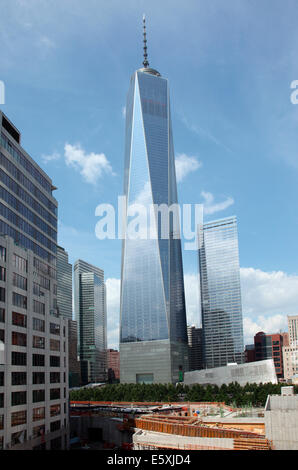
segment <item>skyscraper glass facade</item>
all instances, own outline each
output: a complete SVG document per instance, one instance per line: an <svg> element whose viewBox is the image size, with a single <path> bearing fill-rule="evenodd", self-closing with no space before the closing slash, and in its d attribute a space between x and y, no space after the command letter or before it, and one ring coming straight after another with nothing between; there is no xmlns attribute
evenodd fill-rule
<svg viewBox="0 0 298 470"><path fill-rule="evenodd" d="M68 261L68 254L63 247L57 246L57 302L59 314L67 318L72 319L72 265Z"/></svg>
<svg viewBox="0 0 298 470"><path fill-rule="evenodd" d="M203 334L203 354L205 367L210 368L224 366L228 363L235 362L240 363L244 362L244 355L242 311L238 245L237 222L236 217L228 218L206 223L199 227L198 237L199 241L199 258L201 301L201 307Z"/></svg>
<svg viewBox="0 0 298 470"><path fill-rule="evenodd" d="M169 219L169 235L166 239L161 236L161 219L157 213L150 226L151 238L148 230L146 239L131 237L127 230L123 243L122 262L120 349L122 381L136 381L142 374L149 367L147 378L151 381L158 381L157 376L153 369L158 367L158 361L155 366L151 360L151 370L148 364L158 341L164 342L159 354L167 356L166 362L170 375L170 381L178 379L178 367L185 369L187 360L184 353L179 352L174 366L171 342L187 346L187 336L183 274L180 239L175 237L173 220ZM177 202L175 166L170 111L168 81L153 69L146 68L136 71L132 77L128 94L126 112L126 138L124 192L127 198L127 211L126 228L133 218L129 211L136 203L148 208L153 204L170 206ZM140 364L131 364L128 356L137 352ZM144 347L140 344L134 348L132 344L144 343ZM123 347L130 342L130 347Z"/></svg>
<svg viewBox="0 0 298 470"><path fill-rule="evenodd" d="M82 383L96 382L100 382L107 379L107 361L106 357L107 341L106 293L106 289L104 281L104 271L81 260L77 260L74 265L75 308L75 314L78 327L78 331L79 353L81 365L81 373Z"/></svg>

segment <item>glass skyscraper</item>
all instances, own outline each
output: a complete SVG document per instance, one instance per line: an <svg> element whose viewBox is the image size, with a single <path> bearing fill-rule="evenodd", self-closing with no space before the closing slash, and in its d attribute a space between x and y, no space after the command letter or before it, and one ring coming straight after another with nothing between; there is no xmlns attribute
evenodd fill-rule
<svg viewBox="0 0 298 470"><path fill-rule="evenodd" d="M243 329L242 314L239 259L238 246L237 221L236 216L206 223L200 226L198 235L199 245L199 259L202 321L203 333L203 359L205 368L220 367L232 362L243 363L244 359Z"/></svg>
<svg viewBox="0 0 298 470"><path fill-rule="evenodd" d="M155 236L144 239L132 239L127 230L122 249L120 353L120 382L178 382L180 372L188 369L187 333L181 246L180 239L175 236L173 220L169 221L169 237L163 238L161 232L161 218L156 214L151 228ZM168 207L177 202L176 176L170 110L168 81L155 70L150 68L147 60L146 37L144 31L145 51L144 67L136 71L131 78L126 107L126 135L124 193L127 198L127 206L126 229L130 222L129 209L135 204L141 204L145 207L164 204Z"/></svg>
<svg viewBox="0 0 298 470"><path fill-rule="evenodd" d="M68 254L63 247L57 246L57 303L59 314L71 320L72 318L72 265L68 261Z"/></svg>
<svg viewBox="0 0 298 470"><path fill-rule="evenodd" d="M102 382L107 379L107 361L106 357L107 341L106 293L106 289L104 281L104 274L103 270L81 260L77 260L74 265L74 279L75 317L78 327L78 332L79 354L81 366L81 379L83 384L89 383Z"/></svg>

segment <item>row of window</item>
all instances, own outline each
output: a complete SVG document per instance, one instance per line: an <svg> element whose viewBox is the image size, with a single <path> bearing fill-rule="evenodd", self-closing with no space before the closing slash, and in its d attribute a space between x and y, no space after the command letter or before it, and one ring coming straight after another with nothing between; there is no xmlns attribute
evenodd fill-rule
<svg viewBox="0 0 298 470"><path fill-rule="evenodd" d="M11 357L11 364L13 365L26 366L27 364L27 353L13 351ZM44 367L45 365L45 355L39 354L33 354L32 357L32 365L38 367ZM60 367L60 356L51 356L50 354L49 359L49 366L52 367ZM66 359L64 356L64 366L66 366Z"/></svg>
<svg viewBox="0 0 298 470"><path fill-rule="evenodd" d="M25 169L47 192L51 194L51 185L49 182L33 164L18 150L6 136L2 132L1 137L1 144L15 159L18 163L22 165Z"/></svg>
<svg viewBox="0 0 298 470"><path fill-rule="evenodd" d="M11 375L11 385L26 385L27 383L27 372L12 372ZM33 385L40 384L45 384L45 372L33 372L32 375L32 383ZM60 383L61 376L61 372L50 372L50 383ZM4 372L3 372L1 373L0 374L0 386L4 386ZM63 375L64 383L66 382L66 375L64 371Z"/></svg>
<svg viewBox="0 0 298 470"><path fill-rule="evenodd" d="M15 243L26 249L33 251L37 255L46 260L50 263L55 263L56 259L54 255L50 253L42 247L34 242L30 239L6 223L0 219L0 233L7 235L11 237L15 240Z"/></svg>
<svg viewBox="0 0 298 470"><path fill-rule="evenodd" d="M49 239L45 235L30 224L28 222L2 203L0 203L0 214L5 218L11 223L31 237L38 241L45 247L50 250L54 253L56 253L56 244Z"/></svg>
<svg viewBox="0 0 298 470"><path fill-rule="evenodd" d="M26 347L27 345L27 335L24 333L17 332L13 331L12 334L12 345ZM45 337L42 337L33 335L32 340L32 347L34 348L41 349L45 349ZM58 340L50 339L50 350L53 351L60 351L60 341ZM5 335L1 334L2 338L1 341L5 343ZM2 332L4 332L4 330L0 330Z"/></svg>
<svg viewBox="0 0 298 470"><path fill-rule="evenodd" d="M17 183L0 168L0 181L11 191L23 201L27 204L38 213L42 217L50 223L53 227L57 228L57 219L49 212L35 199L27 192Z"/></svg>
<svg viewBox="0 0 298 470"><path fill-rule="evenodd" d="M13 325L25 328L27 327L27 316L23 314L13 311L12 314L12 323ZM33 330L43 332L45 332L45 320L33 317L32 320L32 326ZM60 324L50 323L50 333L55 335L59 335L60 337ZM4 308L0 308L0 322L5 322L5 310Z"/></svg>
<svg viewBox="0 0 298 470"><path fill-rule="evenodd" d="M35 225L50 237L56 241L57 241L57 232L53 229L45 222L38 216L26 206L22 203L14 196L5 189L4 187L0 186L0 198L4 200L8 205L16 210L20 214Z"/></svg>
<svg viewBox="0 0 298 470"><path fill-rule="evenodd" d="M11 406L18 406L27 404L27 391L20 391L16 392L11 392ZM44 388L39 390L32 390L32 403L42 402L46 401L45 400L45 392ZM54 389L50 389L49 394L51 400L56 400L61 398L61 392L59 387ZM2 392L0 395L0 408L4 408L4 395ZM66 388L64 388L64 398L66 398Z"/></svg>

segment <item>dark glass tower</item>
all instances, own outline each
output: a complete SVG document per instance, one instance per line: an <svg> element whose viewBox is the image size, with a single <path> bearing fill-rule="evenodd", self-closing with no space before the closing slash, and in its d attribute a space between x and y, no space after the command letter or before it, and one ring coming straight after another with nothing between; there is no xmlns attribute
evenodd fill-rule
<svg viewBox="0 0 298 470"><path fill-rule="evenodd" d="M163 238L161 231L161 219L156 213L150 231L155 235L144 239L131 239L127 230L122 253L120 351L120 382L175 382L179 380L179 372L188 370L187 334L181 246L180 238L176 237L173 220L169 220L169 237ZM150 68L147 58L146 34L144 26L144 67L134 73L131 79L126 108L126 138L124 192L127 199L127 211L135 204L141 204L148 209L154 204L170 206L177 203L177 195L174 154L171 123L168 81L155 70ZM126 227L132 219L127 212Z"/></svg>

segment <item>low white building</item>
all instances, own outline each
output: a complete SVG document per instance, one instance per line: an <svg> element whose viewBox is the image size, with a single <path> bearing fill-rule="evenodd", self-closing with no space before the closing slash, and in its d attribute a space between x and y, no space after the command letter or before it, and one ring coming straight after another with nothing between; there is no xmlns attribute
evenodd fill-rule
<svg viewBox="0 0 298 470"><path fill-rule="evenodd" d="M184 385L193 385L197 384L204 385L208 384L222 386L220 385L236 382L243 386L247 383L270 383L277 384L277 379L273 359L269 359L265 360L241 364L230 364L224 367L221 367L209 369L204 369L196 371L185 372L184 377Z"/></svg>

